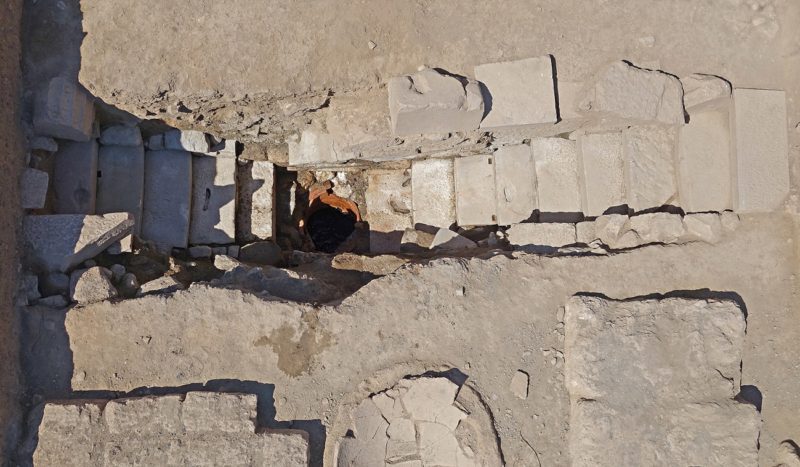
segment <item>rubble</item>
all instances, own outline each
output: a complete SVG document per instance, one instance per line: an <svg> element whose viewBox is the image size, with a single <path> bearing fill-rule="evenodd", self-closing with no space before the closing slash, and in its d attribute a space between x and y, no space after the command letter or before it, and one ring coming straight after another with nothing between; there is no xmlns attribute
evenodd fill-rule
<svg viewBox="0 0 800 467"><path fill-rule="evenodd" d="M96 210L98 214L117 212L127 212L132 213L135 221L134 233L140 234L144 196L145 156L143 147L115 146L102 146L99 151L96 189L97 193Z"/></svg>
<svg viewBox="0 0 800 467"><path fill-rule="evenodd" d="M96 205L96 185L98 165L98 146L95 140L87 142L66 142L60 145L59 150L55 153L53 183L55 213L60 214L94 214Z"/></svg>
<svg viewBox="0 0 800 467"><path fill-rule="evenodd" d="M414 225L422 225L441 228L448 228L456 222L455 209L455 193L453 167L453 159L428 159L413 162L411 168L412 216Z"/></svg>
<svg viewBox="0 0 800 467"><path fill-rule="evenodd" d="M23 209L40 209L44 208L48 190L49 176L46 172L30 168L26 168L22 173L19 182L20 189L21 205Z"/></svg>
<svg viewBox="0 0 800 467"><path fill-rule="evenodd" d="M459 226L493 225L496 221L496 202L494 157L490 155L474 155L454 159L455 196L456 202L456 218Z"/></svg>
<svg viewBox="0 0 800 467"><path fill-rule="evenodd" d="M214 267L220 270L225 271L230 271L241 265L241 263L233 257L225 255L216 255L214 258Z"/></svg>
<svg viewBox="0 0 800 467"><path fill-rule="evenodd" d="M123 125L113 125L102 130L100 138L100 144L106 146L143 147L143 142L140 130L137 126Z"/></svg>
<svg viewBox="0 0 800 467"><path fill-rule="evenodd" d="M192 157L190 153L179 151L148 151L145 156L145 169L144 198L141 233L142 237L155 243L166 250L176 247L185 248L188 242L192 194Z"/></svg>
<svg viewBox="0 0 800 467"><path fill-rule="evenodd" d="M189 244L227 244L233 242L235 238L236 216L235 208L236 194L236 160L232 158L222 158L195 154L192 158L192 196L189 235Z"/></svg>
<svg viewBox="0 0 800 467"><path fill-rule="evenodd" d="M522 145L506 146L499 148L494 154L497 225L509 225L522 222L531 218L538 207L536 188L536 175L531 147L522 143Z"/></svg>
<svg viewBox="0 0 800 467"><path fill-rule="evenodd" d="M33 122L35 131L39 135L80 142L85 142L90 140L92 136L95 111L92 97L76 84L63 77L55 77L49 83L43 93L37 99Z"/></svg>
<svg viewBox="0 0 800 467"><path fill-rule="evenodd" d="M118 294L111 280L112 276L110 271L102 267L97 266L82 270L73 271L70 277L70 298L72 301L82 305L106 300L117 297Z"/></svg>

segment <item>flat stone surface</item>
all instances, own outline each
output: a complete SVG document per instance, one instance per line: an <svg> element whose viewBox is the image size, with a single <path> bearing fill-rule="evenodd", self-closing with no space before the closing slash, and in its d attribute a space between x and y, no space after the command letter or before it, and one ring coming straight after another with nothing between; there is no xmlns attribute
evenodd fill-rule
<svg viewBox="0 0 800 467"><path fill-rule="evenodd" d="M638 211L668 205L677 205L677 185L675 165L676 133L674 129L660 126L647 126L643 127L631 127L623 132L624 155L626 167L626 179L628 204L631 209Z"/></svg>
<svg viewBox="0 0 800 467"><path fill-rule="evenodd" d="M576 142L560 138L536 138L530 141L536 172L537 189L539 210L544 213L581 213L581 190L579 180L579 172Z"/></svg>
<svg viewBox="0 0 800 467"><path fill-rule="evenodd" d="M210 149L210 144L207 135L203 132L195 130L181 130L175 129L164 133L164 148L167 150L184 151L196 153L207 153Z"/></svg>
<svg viewBox="0 0 800 467"><path fill-rule="evenodd" d="M414 225L421 224L428 226L442 228L448 228L456 222L455 204L454 164L453 159L428 159L413 162L411 169L412 203L412 218Z"/></svg>
<svg viewBox="0 0 800 467"><path fill-rule="evenodd" d="M412 226L412 195L410 175L404 170L377 170L368 172L368 185L365 195L367 211L365 218L369 224L370 232L370 251L374 253L390 253L399 252L404 231Z"/></svg>
<svg viewBox="0 0 800 467"><path fill-rule="evenodd" d="M103 267L96 266L85 270L77 270L73 272L70 277L70 299L79 304L85 304L103 301L117 297L117 291L111 281L112 277L111 272Z"/></svg>
<svg viewBox="0 0 800 467"><path fill-rule="evenodd" d="M680 128L678 136L678 175L680 203L686 212L724 211L732 208L731 189L731 143L730 120L730 100L726 100L716 108L691 112L689 123Z"/></svg>
<svg viewBox="0 0 800 467"><path fill-rule="evenodd" d="M100 144L103 145L117 146L138 147L144 146L141 133L137 126L123 125L115 125L103 129L100 136Z"/></svg>
<svg viewBox="0 0 800 467"><path fill-rule="evenodd" d="M622 134L618 132L611 133L595 133L583 134L578 137L578 142L581 172L582 202L582 211L586 216L595 217L603 214L607 209L627 204L622 138Z"/></svg>
<svg viewBox="0 0 800 467"><path fill-rule="evenodd" d="M236 237L237 241L247 242L274 238L276 221L275 198L275 171L274 164L266 161L250 161L237 164L236 182L238 189L238 203L236 217Z"/></svg>
<svg viewBox="0 0 800 467"><path fill-rule="evenodd" d="M557 122L553 61L552 57L545 56L508 62L493 63L475 66L475 78L484 85L488 95L485 99L488 112L480 126L487 129L537 124L549 124Z"/></svg>
<svg viewBox="0 0 800 467"><path fill-rule="evenodd" d="M96 206L96 186L98 163L98 143L93 140L88 142L65 142L59 146L59 150L55 153L53 174L54 208L57 214L94 214Z"/></svg>
<svg viewBox="0 0 800 467"><path fill-rule="evenodd" d="M393 133L398 136L432 133L443 133L476 130L480 124L484 113L484 105L480 87L476 81L470 80L464 85L458 78L441 73L433 69L427 68L413 74L390 79L388 83L389 105Z"/></svg>
<svg viewBox="0 0 800 467"><path fill-rule="evenodd" d="M192 157L190 153L181 151L148 151L145 156L145 171L144 198L141 235L144 239L152 241L166 249L177 247L184 248L188 245L189 229L189 222L192 198Z"/></svg>
<svg viewBox="0 0 800 467"><path fill-rule="evenodd" d="M456 213L458 226L470 226L491 225L496 223L496 199L494 155L475 155L456 158L454 162L454 173L456 196Z"/></svg>
<svg viewBox="0 0 800 467"><path fill-rule="evenodd" d="M181 416L184 426L188 432L206 432L245 433L254 431L255 425L257 397L251 394L232 394L201 392L188 392L183 403Z"/></svg>
<svg viewBox="0 0 800 467"><path fill-rule="evenodd" d="M232 243L235 238L236 216L236 160L232 158L222 158L195 154L192 158L192 204L189 237L189 244L225 244Z"/></svg>
<svg viewBox="0 0 800 467"><path fill-rule="evenodd" d="M99 151L97 185L97 199L96 210L98 214L117 212L128 212L133 214L135 222L134 232L138 235L141 230L142 213L144 198L145 156L143 147L106 146L102 146Z"/></svg>
<svg viewBox="0 0 800 467"><path fill-rule="evenodd" d="M735 178L733 189L733 209L738 212L764 212L779 209L789 192L788 147L786 95L784 91L749 89L735 89L733 93L734 111L733 122L734 148L733 171Z"/></svg>
<svg viewBox="0 0 800 467"><path fill-rule="evenodd" d="M632 231L639 237L640 244L655 243L665 243L663 244L675 243L685 234L682 217L680 215L660 212L661 213L648 213L630 217L628 227Z"/></svg>
<svg viewBox="0 0 800 467"><path fill-rule="evenodd" d="M524 145L503 146L494 153L495 168L497 225L509 225L522 222L531 218L538 207L536 188L536 176L531 146Z"/></svg>
<svg viewBox="0 0 800 467"><path fill-rule="evenodd" d="M281 248L275 243L271 241L259 241L241 247L239 251L238 257L241 261L256 264L274 266L282 261Z"/></svg>
<svg viewBox="0 0 800 467"><path fill-rule="evenodd" d="M157 279L142 284L138 291L138 295L157 294L162 294L171 293L185 289L184 285L172 276L164 276Z"/></svg>
<svg viewBox="0 0 800 467"><path fill-rule="evenodd" d="M301 135L296 135L296 139L289 139L288 144L289 159L288 160L290 166L300 166L317 164L336 163L340 161L338 154L334 146L334 141L330 134L315 128L309 128L302 131Z"/></svg>
<svg viewBox="0 0 800 467"><path fill-rule="evenodd" d="M477 244L471 240L451 230L444 228L440 228L435 235L429 247L431 249L455 250L476 248Z"/></svg>
<svg viewBox="0 0 800 467"><path fill-rule="evenodd" d="M516 246L532 246L561 247L573 244L577 242L575 224L567 223L525 223L511 226L506 232L510 244Z"/></svg>
<svg viewBox="0 0 800 467"><path fill-rule="evenodd" d="M94 98L78 85L63 77L57 77L52 79L41 95L37 96L34 117L34 127L36 134L74 141L85 142L91 140L95 113L94 108Z"/></svg>
<svg viewBox="0 0 800 467"><path fill-rule="evenodd" d="M42 209L45 205L48 190L49 178L48 173L40 170L30 168L26 168L22 173L19 181L21 204L23 209Z"/></svg>
<svg viewBox="0 0 800 467"><path fill-rule="evenodd" d="M682 239L685 241L701 241L709 243L717 243L721 239L723 232L723 226L721 216L715 213L697 213L695 214L688 214L683 217L683 227L684 231Z"/></svg>
<svg viewBox="0 0 800 467"><path fill-rule="evenodd" d="M694 111L698 111L710 105L716 105L716 101L729 99L732 91L730 83L722 78L713 75L701 74L693 74L680 79L684 92L684 106L687 112L691 115Z"/></svg>
<svg viewBox="0 0 800 467"><path fill-rule="evenodd" d="M40 150L52 153L56 152L58 149L58 144L56 140L52 138L43 136L36 136L30 141L30 145L31 149Z"/></svg>

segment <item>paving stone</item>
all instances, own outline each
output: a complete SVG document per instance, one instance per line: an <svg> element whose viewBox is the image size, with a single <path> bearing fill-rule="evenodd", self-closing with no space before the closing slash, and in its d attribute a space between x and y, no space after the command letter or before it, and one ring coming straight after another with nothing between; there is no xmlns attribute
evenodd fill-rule
<svg viewBox="0 0 800 467"><path fill-rule="evenodd" d="M386 420L394 423L395 419L400 420L406 420L400 417L406 417L407 414L401 402L398 398L390 396L383 392L375 395L371 397L372 400ZM389 429L387 429L387 435L392 436Z"/></svg>
<svg viewBox="0 0 800 467"><path fill-rule="evenodd" d="M256 413L257 396L249 394L233 394L202 392L190 392L186 394L181 413L181 418L185 428L189 432L203 432L207 431L232 433L239 432L253 432Z"/></svg>
<svg viewBox="0 0 800 467"><path fill-rule="evenodd" d="M577 146L576 142L560 138L536 138L531 141L531 148L535 165L539 211L543 213L581 213L581 201L578 165Z"/></svg>
<svg viewBox="0 0 800 467"><path fill-rule="evenodd" d="M110 146L143 147L143 142L141 134L138 126L122 125L113 125L102 130L100 138L100 144Z"/></svg>
<svg viewBox="0 0 800 467"><path fill-rule="evenodd" d="M53 174L54 208L57 214L94 214L96 206L96 185L98 162L98 143L93 140L88 142L64 142L55 154Z"/></svg>
<svg viewBox="0 0 800 467"><path fill-rule="evenodd" d="M134 233L139 234L141 227L144 192L145 162L145 156L143 147L109 146L102 146L99 150L97 180L97 195L96 210L98 214L117 212L128 212L133 214L136 224L134 228Z"/></svg>
<svg viewBox="0 0 800 467"><path fill-rule="evenodd" d="M683 225L682 216L675 214L665 213L650 213L638 215L630 218L629 223L629 229L635 232L639 237L642 244L653 243L662 243L666 244L675 243L683 236L685 231Z"/></svg>
<svg viewBox="0 0 800 467"><path fill-rule="evenodd" d="M662 72L642 69L621 61L612 64L600 72L592 83L586 88L578 106L581 111L588 113L606 115L641 123L654 122L673 125L684 123L683 91L680 81L675 77Z"/></svg>
<svg viewBox="0 0 800 467"><path fill-rule="evenodd" d="M586 216L595 217L603 214L608 208L620 206L627 204L625 182L622 137L620 132L613 133L595 133L583 134L578 137L578 141L582 183L582 211Z"/></svg>
<svg viewBox="0 0 800 467"><path fill-rule="evenodd" d="M140 289L140 285L138 280L136 276L132 273L127 272L120 278L117 284L117 288L119 295L125 298L128 298L136 296Z"/></svg>
<svg viewBox="0 0 800 467"><path fill-rule="evenodd" d="M437 423L425 422L418 423L419 441L419 450L421 459L424 465L457 465L457 455L460 448L457 440L452 432L446 427Z"/></svg>
<svg viewBox="0 0 800 467"><path fill-rule="evenodd" d="M557 84L558 92L558 100L559 116L561 120L572 120L584 117L578 111L578 105L584 85L582 82L565 82L559 80Z"/></svg>
<svg viewBox="0 0 800 467"><path fill-rule="evenodd" d="M111 280L111 272L102 267L96 266L83 270L77 270L72 273L70 277L70 299L80 304L85 304L103 301L117 297L117 292Z"/></svg>
<svg viewBox="0 0 800 467"><path fill-rule="evenodd" d="M236 240L243 242L249 242L257 240L266 240L275 237L274 229L276 224L275 197L275 169L272 163L264 161L250 161L246 163L237 165L236 183L238 188L238 203L236 215Z"/></svg>
<svg viewBox="0 0 800 467"><path fill-rule="evenodd" d="M722 236L723 228L721 220L719 215L715 213L700 213L698 214L688 214L683 217L683 224L684 232L682 240L687 241L701 241L713 244L719 242Z"/></svg>
<svg viewBox="0 0 800 467"><path fill-rule="evenodd" d="M557 119L553 63L552 57L545 56L514 61L480 65L475 67L475 78L484 85L489 97L485 97L488 113L481 123L481 128L489 129L524 125L556 123Z"/></svg>
<svg viewBox="0 0 800 467"><path fill-rule="evenodd" d="M496 223L496 197L494 155L474 155L473 156L459 157L454 160L454 174L456 198L456 216L458 225L462 227L469 226L492 225Z"/></svg>
<svg viewBox="0 0 800 467"><path fill-rule="evenodd" d="M210 144L207 135L201 131L191 130L181 130L175 129L164 133L164 147L166 150L185 151L195 153L207 153L210 149Z"/></svg>
<svg viewBox="0 0 800 467"><path fill-rule="evenodd" d="M175 247L185 248L188 242L191 205L192 199L192 158L190 153L181 151L148 151L145 156L145 172L144 197L141 234L143 239L152 241L166 250Z"/></svg>
<svg viewBox="0 0 800 467"><path fill-rule="evenodd" d="M448 228L456 222L455 209L455 191L453 169L454 164L453 159L426 159L412 162L411 173L413 219L414 225L421 224L428 226L442 228Z"/></svg>
<svg viewBox="0 0 800 467"><path fill-rule="evenodd" d="M511 226L506 232L510 244L517 246L532 246L561 247L577 243L575 224L569 223L524 223Z"/></svg>
<svg viewBox="0 0 800 467"><path fill-rule="evenodd" d="M165 294L174 292L185 289L184 285L172 276L164 276L157 279L142 284L138 291L138 295L157 294Z"/></svg>
<svg viewBox="0 0 800 467"><path fill-rule="evenodd" d="M52 138L48 137L41 136L37 136L31 139L30 145L31 149L36 150L40 150L52 153L55 153L58 149L58 144L56 140Z"/></svg>
<svg viewBox="0 0 800 467"><path fill-rule="evenodd" d="M484 113L483 99L479 85L473 80L468 80L466 84L456 77L444 74L430 68L426 68L410 75L392 78L388 81L389 106L393 133L398 136L431 133L442 133L477 130Z"/></svg>
<svg viewBox="0 0 800 467"><path fill-rule="evenodd" d="M23 222L23 240L28 263L34 270L51 272L58 271L65 272L77 265L100 254L111 244L130 233L134 224L133 218L126 212L102 215L54 215L26 216Z"/></svg>
<svg viewBox="0 0 800 467"><path fill-rule="evenodd" d="M95 111L94 108L93 97L75 83L63 77L56 77L51 80L42 94L37 96L34 117L34 129L37 134L62 139L81 142L89 141L92 136Z"/></svg>
<svg viewBox="0 0 800 467"><path fill-rule="evenodd" d="M511 380L509 388L513 395L521 399L527 399L528 395L529 381L529 375L525 371L517 370Z"/></svg>
<svg viewBox="0 0 800 467"><path fill-rule="evenodd" d="M764 212L776 210L782 205L789 192L788 145L786 99L784 91L748 89L734 89L733 94L734 111L733 122L734 145L733 172L735 176L733 203L734 212Z"/></svg>
<svg viewBox="0 0 800 467"><path fill-rule="evenodd" d="M536 188L536 176L531 146L524 145L503 146L494 153L496 185L496 209L498 225L509 225L519 223L531 218L538 207Z"/></svg>
<svg viewBox="0 0 800 467"><path fill-rule="evenodd" d="M675 171L675 149L676 131L672 128L653 126L631 127L623 132L624 155L626 167L626 178L628 205L635 211L639 211L666 205L677 206L677 183Z"/></svg>
<svg viewBox="0 0 800 467"><path fill-rule="evenodd" d="M431 249L456 250L476 248L478 245L473 241L455 232L445 228L440 228L434 237L429 247Z"/></svg>
<svg viewBox="0 0 800 467"><path fill-rule="evenodd" d="M716 105L716 101L729 99L731 95L731 86L729 82L717 76L704 74L693 74L681 79L684 95L684 106L686 110L690 115L694 112L699 111L709 105Z"/></svg>
<svg viewBox="0 0 800 467"><path fill-rule="evenodd" d="M370 252L375 253L394 253L399 252L404 231L412 226L412 197L410 176L403 170L378 170L368 172L368 185L365 195L367 210L365 218L369 224L370 232Z"/></svg>
<svg viewBox="0 0 800 467"><path fill-rule="evenodd" d="M194 155L192 159L192 206L189 237L189 244L225 244L233 242L235 238L236 212L236 160L232 158L222 158L200 155Z"/></svg>
<svg viewBox="0 0 800 467"><path fill-rule="evenodd" d="M213 252L211 247L207 245L199 245L195 246L189 247L188 251L190 257L195 258L210 258Z"/></svg>
<svg viewBox="0 0 800 467"><path fill-rule="evenodd" d="M20 178L20 196L23 209L42 209L45 205L47 195L49 180L49 176L46 172L30 168L24 169Z"/></svg>

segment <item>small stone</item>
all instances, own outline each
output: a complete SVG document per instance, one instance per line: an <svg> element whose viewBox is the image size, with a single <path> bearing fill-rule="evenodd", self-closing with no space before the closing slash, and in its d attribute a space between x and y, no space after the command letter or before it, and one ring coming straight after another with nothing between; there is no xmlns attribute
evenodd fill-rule
<svg viewBox="0 0 800 467"><path fill-rule="evenodd" d="M699 214L688 214L683 218L684 234L681 239L685 241L702 241L708 243L714 244L720 241L722 234L723 227L719 215L715 213L703 213Z"/></svg>
<svg viewBox="0 0 800 467"><path fill-rule="evenodd" d="M517 370L511 380L510 385L510 389L512 393L517 397L521 399L527 399L528 395L529 385L529 374L521 370Z"/></svg>
<svg viewBox="0 0 800 467"><path fill-rule="evenodd" d="M471 240L457 233L445 228L441 228L437 232L433 239L429 248L432 249L455 250L468 249L477 248L477 244Z"/></svg>
<svg viewBox="0 0 800 467"><path fill-rule="evenodd" d="M136 295L139 290L140 286L137 277L132 273L125 273L120 279L118 285L118 290L121 296L128 297L132 297Z"/></svg>
<svg viewBox="0 0 800 467"><path fill-rule="evenodd" d="M729 82L717 76L704 74L694 74L681 78L684 93L684 105L687 112L697 111L717 101L730 98L732 90L731 85Z"/></svg>
<svg viewBox="0 0 800 467"><path fill-rule="evenodd" d="M110 146L118 146L139 147L143 145L141 133L137 126L121 125L116 125L106 128L101 133L100 144Z"/></svg>
<svg viewBox="0 0 800 467"><path fill-rule="evenodd" d="M374 50L377 46L377 45L374 41L370 40L367 44L370 50Z"/></svg>
<svg viewBox="0 0 800 467"><path fill-rule="evenodd" d="M239 253L239 260L243 262L264 265L274 266L278 264L282 261L282 255L281 248L276 244L270 241L259 241L241 247Z"/></svg>
<svg viewBox="0 0 800 467"><path fill-rule="evenodd" d="M49 176L46 172L30 168L26 168L23 172L20 179L20 196L23 209L42 209L45 204L48 190Z"/></svg>
<svg viewBox="0 0 800 467"><path fill-rule="evenodd" d="M158 294L162 294L171 293L185 289L184 285L171 276L165 276L146 283L142 285L137 295Z"/></svg>
<svg viewBox="0 0 800 467"><path fill-rule="evenodd" d="M66 298L62 295L52 295L38 300L34 303L37 305L43 306L60 309L67 307L69 303Z"/></svg>
<svg viewBox="0 0 800 467"><path fill-rule="evenodd" d="M70 296L71 300L80 304L87 304L106 300L117 297L118 294L111 281L111 272L104 268L100 267L94 267L87 269L74 271L70 277Z"/></svg>
<svg viewBox="0 0 800 467"><path fill-rule="evenodd" d="M188 249L190 257L195 258L210 258L212 255L212 248L207 245L199 245L197 246L193 246Z"/></svg>
<svg viewBox="0 0 800 467"><path fill-rule="evenodd" d="M209 141L207 135L202 132L193 130L183 131L178 129L169 131L164 134L164 144L166 149L171 150L180 150L195 153L207 153L210 149Z"/></svg>
<svg viewBox="0 0 800 467"><path fill-rule="evenodd" d="M40 150L52 153L55 153L58 149L58 144L56 140L52 138L48 137L41 136L37 136L32 139L30 143L31 149L36 150Z"/></svg>
<svg viewBox="0 0 800 467"><path fill-rule="evenodd" d="M241 263L235 259L229 256L225 255L218 255L214 257L214 268L224 271L230 271L238 267Z"/></svg>
<svg viewBox="0 0 800 467"><path fill-rule="evenodd" d="M126 269L124 265L120 264L114 264L109 268L112 274L112 277L114 281L119 281L126 272Z"/></svg>

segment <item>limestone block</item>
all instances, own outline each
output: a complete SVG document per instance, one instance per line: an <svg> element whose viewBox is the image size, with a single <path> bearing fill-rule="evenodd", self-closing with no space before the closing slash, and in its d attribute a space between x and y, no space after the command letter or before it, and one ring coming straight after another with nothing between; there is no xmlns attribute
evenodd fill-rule
<svg viewBox="0 0 800 467"><path fill-rule="evenodd" d="M489 129L534 124L549 124L557 122L557 112L555 98L553 59L548 56L480 65L475 67L475 78L484 85L488 95L485 99L488 112L480 127Z"/></svg>
<svg viewBox="0 0 800 467"><path fill-rule="evenodd" d="M99 150L97 180L97 197L96 210L98 214L117 212L128 212L133 214L135 222L134 232L138 235L141 225L144 194L145 162L144 150L142 146L103 146Z"/></svg>
<svg viewBox="0 0 800 467"><path fill-rule="evenodd" d="M453 159L429 159L413 161L411 171L412 199L412 218L415 225L420 224L433 227L448 228L456 222L455 209L455 191L453 169L454 164Z"/></svg>
<svg viewBox="0 0 800 467"><path fill-rule="evenodd" d="M30 168L26 168L22 173L20 180L20 196L23 209L40 209L44 207L46 200L49 180L49 176L46 172Z"/></svg>
<svg viewBox="0 0 800 467"><path fill-rule="evenodd" d="M339 162L338 154L334 147L333 140L329 134L318 129L312 128L307 128L294 140L288 140L289 158L289 166L300 166L314 164L334 163Z"/></svg>
<svg viewBox="0 0 800 467"><path fill-rule="evenodd" d="M642 69L621 61L612 64L600 72L584 91L582 98L579 104L579 110L588 113L606 115L632 121L645 123L649 122L675 125L684 123L683 91L680 81L675 77L662 72Z"/></svg>
<svg viewBox="0 0 800 467"><path fill-rule="evenodd" d="M91 466L94 455L95 443L95 437L101 429L100 423L102 419L100 408L94 404L76 404L72 405L46 404L44 408L43 417L38 430L38 441L36 450L33 454L34 465L83 466Z"/></svg>
<svg viewBox="0 0 800 467"><path fill-rule="evenodd" d="M399 252L404 231L412 226L412 199L410 177L404 170L378 170L368 172L368 185L365 195L367 210L365 218L369 224L370 232L370 251L374 253L390 253Z"/></svg>
<svg viewBox="0 0 800 467"><path fill-rule="evenodd" d="M440 424L431 422L418 422L419 442L418 440L420 457L424 465L458 465L457 458L460 448L457 440L452 432L446 427Z"/></svg>
<svg viewBox="0 0 800 467"><path fill-rule="evenodd" d="M236 183L238 187L238 203L236 215L236 240L245 242L274 238L274 230L276 223L275 196L275 169L272 163L265 161L249 161L245 163L237 165Z"/></svg>
<svg viewBox="0 0 800 467"><path fill-rule="evenodd" d="M700 213L698 214L688 214L683 217L683 223L684 233L682 239L684 241L701 241L713 244L719 242L722 236L723 228L722 222L719 215L715 213Z"/></svg>
<svg viewBox="0 0 800 467"><path fill-rule="evenodd" d="M431 133L442 133L477 130L484 113L484 104L480 88L477 82L469 79L465 85L456 77L444 74L430 68L426 68L414 74L392 78L388 81L389 106L393 133L398 136Z"/></svg>
<svg viewBox="0 0 800 467"><path fill-rule="evenodd" d="M168 150L193 152L194 153L207 153L210 149L210 144L207 135L201 131L191 130L181 130L175 129L164 133L164 147Z"/></svg>
<svg viewBox="0 0 800 467"><path fill-rule="evenodd" d="M182 151L148 151L145 156L145 172L144 197L141 234L144 239L152 241L166 249L176 247L185 248L188 242L189 230L189 222L192 198L192 157L190 153Z"/></svg>
<svg viewBox="0 0 800 467"><path fill-rule="evenodd" d="M496 223L496 197L494 156L490 155L474 155L454 159L454 176L456 196L456 215L458 226L468 226L491 225Z"/></svg>
<svg viewBox="0 0 800 467"><path fill-rule="evenodd" d="M63 77L56 77L51 80L43 94L37 97L34 116L34 129L37 134L74 141L85 142L91 140L95 113L94 108L93 97L75 83Z"/></svg>
<svg viewBox="0 0 800 467"><path fill-rule="evenodd" d="M271 241L259 241L244 246L240 248L239 257L240 261L256 264L274 266L278 264L282 261L282 257L281 248L275 243Z"/></svg>
<svg viewBox="0 0 800 467"><path fill-rule="evenodd" d="M451 230L444 228L440 228L434 237L429 247L431 249L455 250L476 248L477 244L471 240Z"/></svg>
<svg viewBox="0 0 800 467"><path fill-rule="evenodd" d="M623 132L623 138L628 205L635 211L639 211L666 205L677 206L677 184L675 170L675 146L676 132L672 128L653 126L646 127L631 127Z"/></svg>
<svg viewBox="0 0 800 467"><path fill-rule="evenodd" d="M206 155L217 157L230 157L235 158L237 154L237 141L230 139L223 139L217 143L212 145Z"/></svg>
<svg viewBox="0 0 800 467"><path fill-rule="evenodd" d="M579 180L577 149L576 142L560 138L536 138L531 141L531 148L535 165L539 211L546 213L579 213L581 209L581 192Z"/></svg>
<svg viewBox="0 0 800 467"><path fill-rule="evenodd" d="M94 140L87 142L66 142L59 147L59 151L55 153L53 185L54 193L55 212L59 214L94 214L96 205L96 186L98 155L98 143Z"/></svg>
<svg viewBox="0 0 800 467"><path fill-rule="evenodd" d="M326 128L330 135L335 152L343 159L349 159L359 157L363 154L374 154L386 145L394 145L394 138L392 134L390 113L386 104L387 100L387 92L383 90L374 90L366 93L336 95L331 98L326 118Z"/></svg>
<svg viewBox="0 0 800 467"><path fill-rule="evenodd" d="M102 130L100 138L100 144L104 145L113 146L140 147L143 145L143 142L140 130L137 126L125 125L113 125Z"/></svg>
<svg viewBox="0 0 800 467"><path fill-rule="evenodd" d="M609 208L627 204L626 198L622 138L622 133L615 133L605 133L583 134L578 137L582 183L582 211L586 216L595 217L601 215Z"/></svg>
<svg viewBox="0 0 800 467"><path fill-rule="evenodd" d="M579 243L588 244L598 239L595 221L583 221L575 224L576 232L576 241Z"/></svg>
<svg viewBox="0 0 800 467"><path fill-rule="evenodd" d="M235 210L236 194L236 160L232 158L222 158L200 155L193 155L192 160L192 205L189 238L189 244L227 244L233 242L235 237L236 214Z"/></svg>
<svg viewBox="0 0 800 467"><path fill-rule="evenodd" d="M255 428L254 423L256 416L257 396L249 394L233 394L202 392L188 392L182 406L181 418L187 432L207 432L205 431L230 433L243 432L253 432Z"/></svg>
<svg viewBox="0 0 800 467"><path fill-rule="evenodd" d="M26 216L23 222L23 241L28 262L34 270L51 272L58 271L65 272L77 265L99 254L116 241L130 234L134 224L132 216L127 213L114 213L103 215L56 215Z"/></svg>
<svg viewBox="0 0 800 467"><path fill-rule="evenodd" d="M577 110L582 91L584 84L580 82L565 82L559 80L557 84L558 92L558 104L559 116L561 120L573 120L583 117Z"/></svg>
<svg viewBox="0 0 800 467"><path fill-rule="evenodd" d="M80 304L85 304L103 301L114 298L118 295L116 290L112 282L112 277L110 271L102 267L96 266L85 270L77 270L72 273L70 277L70 299Z"/></svg>
<svg viewBox="0 0 800 467"><path fill-rule="evenodd" d="M214 264L213 262L215 268L224 271L231 271L241 265L239 261L232 257L227 255L216 255L214 258Z"/></svg>
<svg viewBox="0 0 800 467"><path fill-rule="evenodd" d="M733 153L733 173L735 174L733 190L733 209L738 212L763 212L776 210L781 206L789 192L788 145L786 100L784 91L748 89L734 89L733 94L734 110L732 120L734 138Z"/></svg>
<svg viewBox="0 0 800 467"><path fill-rule="evenodd" d="M504 146L494 152L496 185L497 225L509 225L519 223L531 218L538 207L536 188L536 176L531 146L524 145Z"/></svg>
<svg viewBox="0 0 800 467"><path fill-rule="evenodd" d="M168 395L167 396L135 398L108 401L104 410L103 416L110 433L117 434L168 434L177 432L181 427L180 413L181 405L181 395Z"/></svg>
<svg viewBox="0 0 800 467"><path fill-rule="evenodd" d="M665 243L663 244L675 243L683 236L685 232L681 215L659 212L661 213L650 213L638 215L630 218L629 223L629 228L639 236L642 244L653 243Z"/></svg>
<svg viewBox="0 0 800 467"><path fill-rule="evenodd" d="M731 95L731 86L729 82L717 76L704 74L692 74L681 79L684 95L684 106L686 110L690 115L694 112L699 111L710 105L715 105L716 101L729 99Z"/></svg>
<svg viewBox="0 0 800 467"><path fill-rule="evenodd" d="M510 244L516 246L536 246L561 247L577 243L575 224L567 223L524 223L511 226L506 232Z"/></svg>
<svg viewBox="0 0 800 467"><path fill-rule="evenodd" d="M306 432L298 430L278 430L264 433L259 433L257 440L257 444L254 450L254 465L275 466L281 465L288 467L307 467L309 464L309 446L308 435Z"/></svg>

